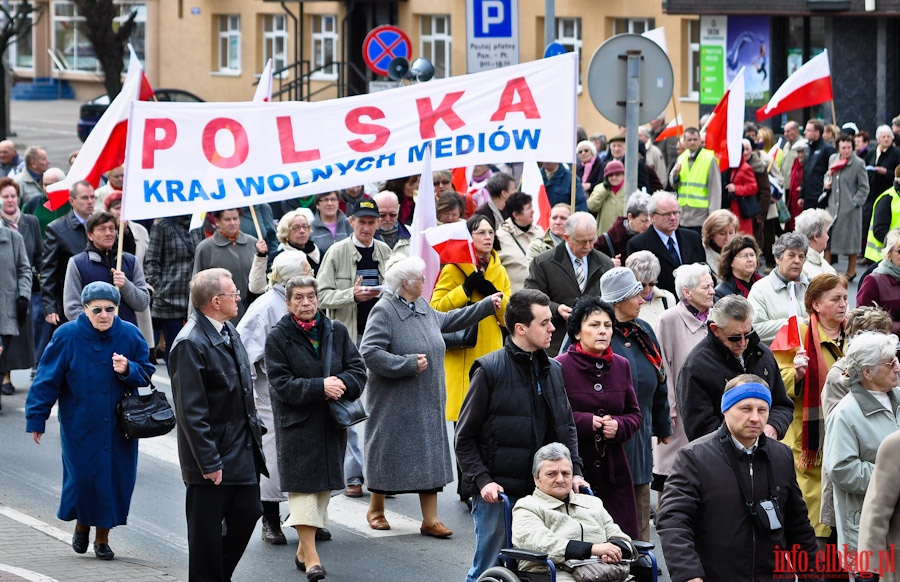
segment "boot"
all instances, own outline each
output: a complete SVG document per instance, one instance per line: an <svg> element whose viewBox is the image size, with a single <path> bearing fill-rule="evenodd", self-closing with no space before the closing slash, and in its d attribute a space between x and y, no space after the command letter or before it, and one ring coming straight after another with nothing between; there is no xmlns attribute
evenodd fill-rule
<svg viewBox="0 0 900 582"><path fill-rule="evenodd" d="M275 545L285 545L287 542L280 525L280 520L278 516L272 516L262 515L262 539L267 543Z"/></svg>

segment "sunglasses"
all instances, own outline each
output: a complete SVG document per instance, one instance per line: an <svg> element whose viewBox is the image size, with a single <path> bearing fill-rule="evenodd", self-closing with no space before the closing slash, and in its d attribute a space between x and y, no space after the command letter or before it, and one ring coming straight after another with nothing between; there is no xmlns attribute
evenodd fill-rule
<svg viewBox="0 0 900 582"><path fill-rule="evenodd" d="M108 306L104 307L95 307L90 310L94 315L98 315L103 312L110 313L114 313L117 308L116 306Z"/></svg>
<svg viewBox="0 0 900 582"><path fill-rule="evenodd" d="M755 330L752 330L746 334L740 335L732 335L726 336L727 340L732 343L736 343L740 342L744 340L749 340L756 334Z"/></svg>
<svg viewBox="0 0 900 582"><path fill-rule="evenodd" d="M433 184L434 186L443 185L447 185L451 184L451 181L447 180L434 180Z"/></svg>

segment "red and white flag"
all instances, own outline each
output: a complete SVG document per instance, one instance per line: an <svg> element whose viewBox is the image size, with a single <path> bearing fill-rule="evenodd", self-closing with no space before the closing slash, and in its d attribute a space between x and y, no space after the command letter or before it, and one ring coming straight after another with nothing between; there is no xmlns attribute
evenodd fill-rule
<svg viewBox="0 0 900 582"><path fill-rule="evenodd" d="M472 244L472 239L465 222L459 221L430 228L424 231L424 237L428 244L438 255L442 263L464 263L474 264L475 260Z"/></svg>
<svg viewBox="0 0 900 582"><path fill-rule="evenodd" d="M833 100L833 94L827 49L811 59L792 74L773 95L767 105L758 109L755 116L759 122L779 114L820 104Z"/></svg>
<svg viewBox="0 0 900 582"><path fill-rule="evenodd" d="M44 206L51 210L57 210L69 200L69 188L76 182L85 180L98 188L102 175L106 172L122 165L125 159L129 112L132 102L136 100L148 100L152 98L153 91L131 46L129 44L130 58L127 75L121 91L110 104L85 141L72 167L64 179L48 187L48 201Z"/></svg>
<svg viewBox="0 0 900 582"><path fill-rule="evenodd" d="M525 162L523 166L523 171L520 190L530 195L532 199L532 207L534 211L533 223L538 225L546 232L549 228L549 224L551 208L541 172L536 162ZM577 179L573 171L573 179Z"/></svg>
<svg viewBox="0 0 900 582"><path fill-rule="evenodd" d="M713 151L717 157L721 171L739 166L743 155L743 148L742 144L746 95L745 94L744 69L743 66L738 72L725 94L715 108L706 126L706 140L705 147Z"/></svg>
<svg viewBox="0 0 900 582"><path fill-rule="evenodd" d="M679 114L671 121L670 121L660 134L656 137L655 142L659 142L671 137L676 137L682 135L684 132L684 127L681 114Z"/></svg>
<svg viewBox="0 0 900 582"><path fill-rule="evenodd" d="M424 153L423 166L416 206L411 227L411 248L410 256L419 256L425 263L424 275L425 279L422 292L422 297L429 301L438 278L442 262L457 262L455 261L442 261L442 258L430 242L426 240L427 233L437 226L435 197L431 166L432 154L432 147L429 142ZM468 233L464 222L460 222L464 229ZM463 262L471 262L467 257Z"/></svg>
<svg viewBox="0 0 900 582"><path fill-rule="evenodd" d="M795 349L801 346L799 312L795 289L795 282L788 283L789 297L789 316L787 321L777 333L770 347L772 351L785 351Z"/></svg>

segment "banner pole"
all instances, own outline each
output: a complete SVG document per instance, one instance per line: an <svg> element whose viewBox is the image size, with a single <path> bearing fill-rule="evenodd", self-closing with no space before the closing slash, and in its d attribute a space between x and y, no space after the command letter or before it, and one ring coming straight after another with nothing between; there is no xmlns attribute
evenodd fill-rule
<svg viewBox="0 0 900 582"><path fill-rule="evenodd" d="M832 120L833 124L837 125L837 120L835 110L834 100L832 100L831 103Z"/></svg>
<svg viewBox="0 0 900 582"><path fill-rule="evenodd" d="M576 162L571 164L571 178L570 197L570 201L571 211L575 213L576 201L576 182L577 178L576 169Z"/></svg>
<svg viewBox="0 0 900 582"><path fill-rule="evenodd" d="M122 262L123 248L125 225L125 221L120 220L119 225L117 253L116 266L116 270L121 271L122 267Z"/></svg>
<svg viewBox="0 0 900 582"><path fill-rule="evenodd" d="M256 232L258 240L264 240L255 209L253 205L249 206L252 219Z"/></svg>

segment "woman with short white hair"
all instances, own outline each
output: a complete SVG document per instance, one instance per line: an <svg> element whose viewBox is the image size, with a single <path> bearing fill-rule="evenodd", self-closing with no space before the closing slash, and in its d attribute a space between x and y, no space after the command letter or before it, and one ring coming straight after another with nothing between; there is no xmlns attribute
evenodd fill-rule
<svg viewBox="0 0 900 582"><path fill-rule="evenodd" d="M661 266L658 258L651 251L638 251L628 256L624 265L633 271L637 280L642 284L641 295L644 301L640 309L640 318L650 324L655 330L660 317L666 310L675 306L678 300L672 293L657 286L657 279L661 271Z"/></svg>
<svg viewBox="0 0 900 582"><path fill-rule="evenodd" d="M389 260L385 276L385 293L370 312L360 346L368 371L366 390L369 419L365 427L365 472L371 497L367 517L370 528L378 530L391 529L384 515L384 498L388 494L418 493L423 519L420 531L422 535L443 538L449 537L453 532L439 521L437 511L437 494L447 484L453 481L452 456L444 419L446 400L444 364L445 344L442 332L453 332L471 327L500 309L502 296L499 292L485 297L472 305L446 312L435 311L421 295L425 281L423 260L417 256Z"/></svg>
<svg viewBox="0 0 900 582"><path fill-rule="evenodd" d="M856 551L859 531L859 519L865 494L873 471L877 450L883 439L900 428L900 389L896 388L900 380L900 363L897 358L898 336L864 331L851 339L845 354L846 372L852 382L849 394L840 401L826 418L825 425L823 466L833 485L835 511L838 533L838 547L848 546L850 550Z"/></svg>
<svg viewBox="0 0 900 582"><path fill-rule="evenodd" d="M583 140L578 143L576 147L576 153L578 160L576 167L576 174L581 181L586 195L590 194L595 186L604 180L601 170L603 165L597 157L597 150L593 143L589 140Z"/></svg>
<svg viewBox="0 0 900 582"><path fill-rule="evenodd" d="M830 263L824 260L823 255L829 241L829 230L833 222L832 216L825 209L807 209L795 218L795 230L807 237L809 244L802 273L810 280L818 274L836 274L836 271Z"/></svg>

